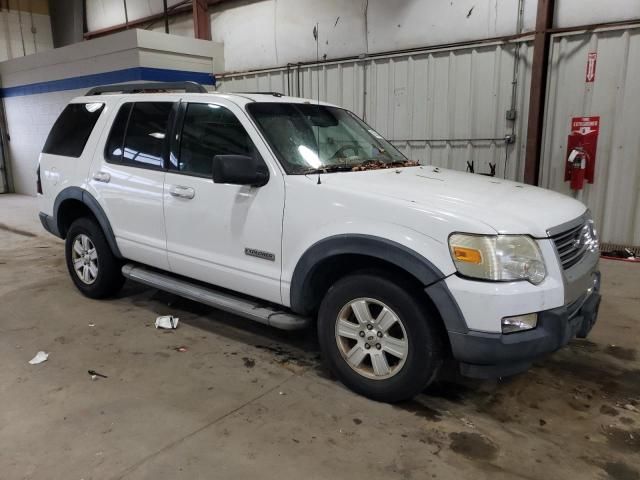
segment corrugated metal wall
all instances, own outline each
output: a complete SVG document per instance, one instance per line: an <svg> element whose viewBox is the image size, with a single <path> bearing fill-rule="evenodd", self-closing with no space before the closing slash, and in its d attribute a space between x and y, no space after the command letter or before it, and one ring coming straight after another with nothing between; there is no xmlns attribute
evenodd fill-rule
<svg viewBox="0 0 640 480"><path fill-rule="evenodd" d="M600 228L602 240L611 243L640 245L640 25L632 28L558 36L553 38L548 89L541 177L541 185L571 195L568 185L563 179L567 137L570 131L570 117L600 115L600 132L598 142L595 178L594 185L587 185L578 197L590 207ZM592 84L584 82L588 52L597 52L596 79Z"/></svg>
<svg viewBox="0 0 640 480"><path fill-rule="evenodd" d="M529 68L532 49L528 42L516 43L487 43L465 48L431 50L409 54L402 54L300 67L230 75L219 77L221 91L275 91L312 98L317 97L319 80L320 99L346 107L362 117L385 137L393 141L406 155L423 163L465 170L468 162L474 162L476 172L490 172L490 164L495 164L497 176L513 179L522 178L530 72ZM513 106L517 113L515 122L506 119L506 111L512 108L512 85L516 52L518 48L517 91ZM504 141L505 135L514 133L516 142L508 145Z"/></svg>

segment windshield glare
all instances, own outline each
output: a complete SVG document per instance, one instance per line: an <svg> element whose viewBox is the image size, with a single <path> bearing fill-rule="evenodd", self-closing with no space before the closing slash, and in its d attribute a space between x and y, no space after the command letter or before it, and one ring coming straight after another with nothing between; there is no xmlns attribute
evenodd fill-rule
<svg viewBox="0 0 640 480"><path fill-rule="evenodd" d="M370 168L383 168L391 166L405 166L417 164L408 160L397 149L353 114L341 108L309 104L283 103L251 103L247 108L289 174L302 174L318 170L358 170Z"/></svg>

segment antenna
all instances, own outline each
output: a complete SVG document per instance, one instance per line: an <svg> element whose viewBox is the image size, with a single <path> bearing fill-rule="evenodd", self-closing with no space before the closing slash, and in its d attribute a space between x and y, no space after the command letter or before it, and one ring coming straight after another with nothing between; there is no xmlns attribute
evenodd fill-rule
<svg viewBox="0 0 640 480"><path fill-rule="evenodd" d="M317 76L317 112L320 117L320 80L319 57L319 23L316 23L313 29L313 36L315 40L316 44L316 68L318 69ZM319 161L320 156L319 129L319 125L317 128L316 140L317 152L317 157ZM318 170L318 175L317 184L320 185L321 183L321 179L320 170Z"/></svg>

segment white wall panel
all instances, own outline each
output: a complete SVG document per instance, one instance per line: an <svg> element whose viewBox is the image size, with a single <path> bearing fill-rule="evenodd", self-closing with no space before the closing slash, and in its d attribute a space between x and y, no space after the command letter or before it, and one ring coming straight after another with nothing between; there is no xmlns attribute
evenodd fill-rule
<svg viewBox="0 0 640 480"><path fill-rule="evenodd" d="M392 140L408 156L421 162L462 170L473 160L476 172L490 172L489 163L496 164L497 176L515 179L522 179L525 126L527 116L528 84L531 49L527 43L521 43L516 102L518 117L515 126L516 144L506 145L502 140L507 133L511 133L512 123L504 117L511 104L515 44L502 45L497 44L461 49L420 53L305 67L299 69L284 69L219 77L221 91L276 91L316 99L319 85L321 100L334 103L354 111L384 136Z"/></svg>
<svg viewBox="0 0 640 480"><path fill-rule="evenodd" d="M312 0L270 0L214 11L211 16L212 39L225 44L226 71L237 71L272 67L289 63L316 60L316 56L329 59L358 55L366 51L364 4L363 0L348 1L332 0L319 3ZM317 22L319 26L318 52L312 31Z"/></svg>
<svg viewBox="0 0 640 480"><path fill-rule="evenodd" d="M48 15L36 14L32 15L35 33L32 32L31 18L28 12L22 12L1 10L0 13L0 61L2 61L52 49L53 45L50 17ZM22 21L22 28L19 26Z"/></svg>
<svg viewBox="0 0 640 480"><path fill-rule="evenodd" d="M640 1L636 0L556 0L556 9L554 26L559 27L571 27L584 25L640 19Z"/></svg>
<svg viewBox="0 0 640 480"><path fill-rule="evenodd" d="M515 34L517 29L518 7L518 0L422 0L404 1L370 0L368 4L368 38L369 54L395 50L456 43L466 41L473 41ZM535 8L526 8L525 27L534 26ZM526 2L532 4L532 0Z"/></svg>
<svg viewBox="0 0 640 480"><path fill-rule="evenodd" d="M227 71L234 71L270 67L279 64L277 55L275 22L276 6L275 0L269 0L224 10L211 15L211 25L213 41L224 43Z"/></svg>
<svg viewBox="0 0 640 480"><path fill-rule="evenodd" d="M89 31L99 30L108 27L125 23L125 14L124 5L121 0L85 0L86 10L87 27ZM127 0L127 14L129 21L135 20L163 12L163 0ZM180 0L167 0L168 8L180 2Z"/></svg>
<svg viewBox="0 0 640 480"><path fill-rule="evenodd" d="M194 25L192 16L189 12L188 14L174 16L169 18L169 33L172 35L176 35L194 38ZM165 32L164 20L160 20L150 26L150 30L161 33Z"/></svg>
<svg viewBox="0 0 640 480"><path fill-rule="evenodd" d="M125 12L122 2L115 2L111 0L85 0L86 15L87 27L88 31L93 31L125 23Z"/></svg>
<svg viewBox="0 0 640 480"><path fill-rule="evenodd" d="M600 127L594 185L587 185L579 197L590 207L600 228L603 241L614 243L640 245L640 129L638 121L640 112L640 27L612 31L556 37L552 43L551 62L541 180L543 186L570 194L569 186L563 179L567 141L571 117L600 115ZM588 52L598 52L595 83L584 83Z"/></svg>
<svg viewBox="0 0 640 480"><path fill-rule="evenodd" d="M367 50L365 30L364 1L325 0L321 3L311 0L277 0L275 4L276 8L276 39L278 61L281 65L292 62L316 60L316 43L312 34L314 26L318 23L319 32L318 53L320 60L326 55L327 59L359 55Z"/></svg>

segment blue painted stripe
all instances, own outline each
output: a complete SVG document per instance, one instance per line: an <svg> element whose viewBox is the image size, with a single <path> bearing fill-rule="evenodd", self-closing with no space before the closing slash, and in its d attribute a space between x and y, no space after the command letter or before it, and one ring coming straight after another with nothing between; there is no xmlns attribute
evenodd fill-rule
<svg viewBox="0 0 640 480"><path fill-rule="evenodd" d="M215 75L207 73L146 67L134 67L126 69L95 74L74 77L65 79L48 81L0 89L0 97L11 97L55 92L60 91L94 87L95 86L134 81L163 81L167 82L194 81L206 85L216 85Z"/></svg>

